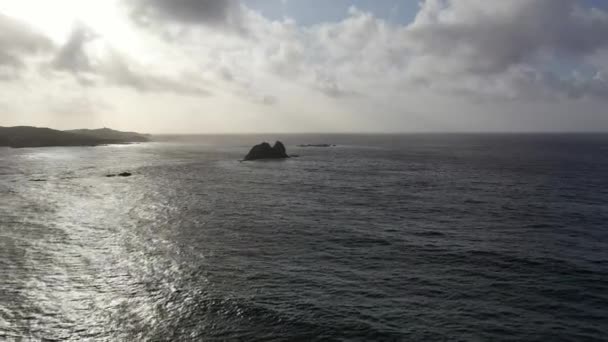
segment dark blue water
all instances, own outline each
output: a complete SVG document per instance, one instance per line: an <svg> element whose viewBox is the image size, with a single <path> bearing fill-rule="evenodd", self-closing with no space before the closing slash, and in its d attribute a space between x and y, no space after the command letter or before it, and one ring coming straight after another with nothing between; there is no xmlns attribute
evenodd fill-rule
<svg viewBox="0 0 608 342"><path fill-rule="evenodd" d="M162 138L167 141L137 145L75 148L0 149L0 340L196 341L201 340L412 340L416 341L453 340L608 341L608 135L269 135ZM238 162L255 142L279 138L299 157L284 161ZM337 143L332 148L297 148L300 143ZM130 178L105 178L105 173L134 172Z"/></svg>

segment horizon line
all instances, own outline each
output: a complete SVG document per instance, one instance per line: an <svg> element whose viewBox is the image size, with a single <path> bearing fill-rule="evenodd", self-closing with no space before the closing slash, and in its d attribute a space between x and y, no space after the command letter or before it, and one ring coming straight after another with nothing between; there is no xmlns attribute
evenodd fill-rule
<svg viewBox="0 0 608 342"><path fill-rule="evenodd" d="M183 136L206 135L287 135L291 134L296 135L308 135L312 134L323 135L404 135L427 134L608 134L608 130L604 131L578 130L546 130L542 131L536 130L532 130L528 131L524 130L502 131L503 130L469 131L460 130L448 131L433 130L423 131L316 131L308 131L294 132L284 131L241 132L228 131L222 132L195 132L191 133L185 132L148 132L125 128L113 128L106 126L94 128L85 127L77 128L54 128L46 126L24 125L20 125L6 126L0 125L0 128L25 127L46 128L61 131L66 131L84 129L92 130L103 129L108 129L125 132L129 132L159 136Z"/></svg>

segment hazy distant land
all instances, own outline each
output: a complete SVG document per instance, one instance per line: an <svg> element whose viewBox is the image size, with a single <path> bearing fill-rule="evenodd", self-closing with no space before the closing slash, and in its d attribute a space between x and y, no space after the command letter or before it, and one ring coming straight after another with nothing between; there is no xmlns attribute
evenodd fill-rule
<svg viewBox="0 0 608 342"><path fill-rule="evenodd" d="M139 142L145 142L150 140L150 135L131 132L124 132L113 130L108 128L96 129L81 129L64 131L47 128L43 128L26 126L18 126L14 127L0 127L0 146L6 146L15 148L32 147L71 146L95 146L109 144L121 144Z"/></svg>

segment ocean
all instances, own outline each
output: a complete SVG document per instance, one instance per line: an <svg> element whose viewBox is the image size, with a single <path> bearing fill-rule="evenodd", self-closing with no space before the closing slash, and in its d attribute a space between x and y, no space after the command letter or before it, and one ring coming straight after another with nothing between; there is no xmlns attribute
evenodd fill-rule
<svg viewBox="0 0 608 342"><path fill-rule="evenodd" d="M0 147L0 341L211 341L216 340L323 341L608 341L608 134L414 134L392 135L264 135L167 136L155 142L129 145L11 149ZM252 145L264 141L283 140L289 152L300 157L277 161L240 162ZM301 144L335 143L332 147L297 147ZM105 177L125 170L134 173L131 177Z"/></svg>

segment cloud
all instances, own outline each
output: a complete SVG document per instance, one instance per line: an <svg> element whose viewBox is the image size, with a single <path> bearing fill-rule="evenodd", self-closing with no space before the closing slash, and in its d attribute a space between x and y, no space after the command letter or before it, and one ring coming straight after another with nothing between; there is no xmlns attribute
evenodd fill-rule
<svg viewBox="0 0 608 342"><path fill-rule="evenodd" d="M127 5L130 11L131 18L136 22L145 26L152 27L170 23L201 25L219 28L241 30L242 18L243 14L241 4L236 0L128 0Z"/></svg>
<svg viewBox="0 0 608 342"><path fill-rule="evenodd" d="M221 81L227 85L227 90L232 94L256 104L260 104L270 106L277 104L279 101L277 97L273 95L267 94L258 89L253 82L245 78L241 75L235 74L225 67L222 67L217 70L217 75Z"/></svg>
<svg viewBox="0 0 608 342"><path fill-rule="evenodd" d="M487 99L535 100L559 97L574 98L601 97L605 94L607 66L600 53L608 50L608 13L599 9L582 6L577 0L515 0L497 3L478 0L429 0L422 2L415 20L409 25L390 24L370 13L351 7L343 20L302 27L290 19L275 21L266 18L236 0L126 0L129 17L151 29L141 34L176 34L181 39L167 40L158 53L172 56L178 51L201 69L215 73L233 94L261 103L277 103L273 89L258 90L260 79L299 84L335 100L351 97L375 97L419 88L434 93L469 97L477 101ZM168 92L193 96L209 95L201 86L204 82L200 76L183 77L179 70L167 73L168 66L140 64L141 56L132 56L118 51L92 56L88 49L101 37L83 24L76 26L66 44L59 49L52 64L56 70L74 74L85 86L98 82L136 89L141 92ZM226 29L242 31L246 28L247 36L227 34ZM31 37L22 41L37 41ZM12 60L9 54L5 64ZM177 34L186 30L188 35Z"/></svg>
<svg viewBox="0 0 608 342"><path fill-rule="evenodd" d="M594 96L602 85L593 81L593 75L582 81L573 77L573 69L561 66L566 61L579 67L584 58L608 46L608 14L598 9L582 7L578 0L517 0L498 2L471 0L428 0L423 3L414 22L408 26L404 36L411 59L408 72L411 78L438 88L469 91L487 95L527 96L530 85L537 87L548 87L550 91L572 95L571 89L576 88L575 94Z"/></svg>
<svg viewBox="0 0 608 342"><path fill-rule="evenodd" d="M141 92L163 92L172 93L180 95L199 96L207 96L211 94L202 88L183 79L178 79L166 76L162 76L149 71L136 70L141 67L129 62L124 56L114 52L109 59L100 66L98 72L105 77L106 81L111 85L125 86L133 88Z"/></svg>
<svg viewBox="0 0 608 342"><path fill-rule="evenodd" d="M26 67L26 59L38 55L52 51L53 47L53 43L46 37L42 34L34 30L25 23L4 15L0 13L0 80L6 80L13 79L19 76L19 72Z"/></svg>
<svg viewBox="0 0 608 342"><path fill-rule="evenodd" d="M52 67L57 71L71 73L82 86L116 86L132 88L140 92L147 92L170 93L189 96L208 96L209 92L185 79L169 75L162 75L155 70L139 65L130 58L109 46L104 46L104 54L91 55L88 50L90 44L101 37L91 29L83 24L75 26L68 40L58 51L52 63Z"/></svg>
<svg viewBox="0 0 608 342"><path fill-rule="evenodd" d="M53 63L53 66L58 69L77 73L85 71L91 71L92 67L85 51L85 45L98 37L92 30L83 24L78 24L73 30L66 44L60 48Z"/></svg>
<svg viewBox="0 0 608 342"><path fill-rule="evenodd" d="M428 0L422 3L414 22L405 26L391 24L367 12L351 7L346 18L340 21L324 23L305 28L299 27L292 21L271 21L249 17L248 27L258 50L263 51L261 66L286 81L305 84L327 96L336 99L365 94L373 97L383 91L396 93L421 88L433 93L469 97L475 101L502 99L532 101L563 97L569 98L600 97L606 85L599 73L606 68L606 63L590 63L586 60L608 46L608 13L595 8L584 7L576 0L514 0L497 3L477 0ZM581 74L579 69L589 64L592 70Z"/></svg>
<svg viewBox="0 0 608 342"><path fill-rule="evenodd" d="M315 76L315 80L313 86L313 88L318 90L327 96L333 98L340 98L354 96L358 95L356 92L343 89L341 85L339 85L336 79L333 75L321 72L322 71L316 71Z"/></svg>

